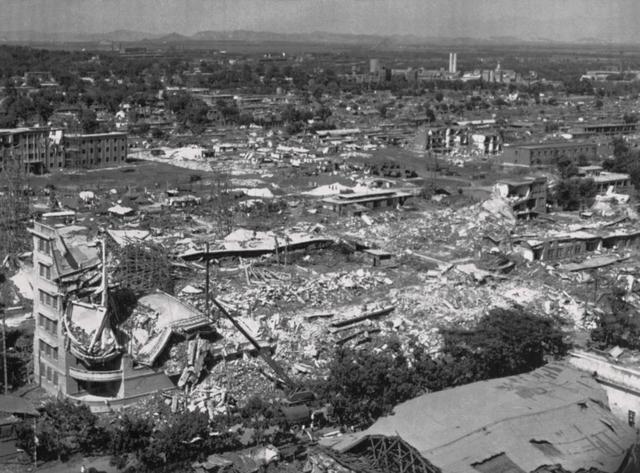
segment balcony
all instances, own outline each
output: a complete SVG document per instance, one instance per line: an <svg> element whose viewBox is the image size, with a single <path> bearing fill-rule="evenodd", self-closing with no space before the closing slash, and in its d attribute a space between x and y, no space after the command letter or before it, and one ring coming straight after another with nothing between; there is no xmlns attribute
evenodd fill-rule
<svg viewBox="0 0 640 473"><path fill-rule="evenodd" d="M73 378L77 380L87 381L92 382L105 382L118 381L122 379L123 374L123 370L101 371L90 371L82 369L70 367L69 370L69 375Z"/></svg>

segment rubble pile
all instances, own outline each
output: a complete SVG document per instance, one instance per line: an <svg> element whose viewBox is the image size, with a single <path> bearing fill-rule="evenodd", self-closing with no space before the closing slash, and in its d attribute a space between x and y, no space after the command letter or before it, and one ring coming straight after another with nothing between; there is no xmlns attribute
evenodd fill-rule
<svg viewBox="0 0 640 473"><path fill-rule="evenodd" d="M320 274L314 271L298 271L294 270L285 277L282 273L276 278L266 279L255 281L252 277L250 285L233 283L229 281L213 281L214 293L219 294L222 301L240 312L249 313L260 307L287 307L292 306L299 307L303 306L322 307L328 304L343 303L361 295L368 291L382 288L394 284L384 271L371 271L360 268L352 271L339 271ZM202 308L202 298L194 298L194 305ZM243 280L241 274L237 281Z"/></svg>
<svg viewBox="0 0 640 473"><path fill-rule="evenodd" d="M358 219L352 219L347 230L347 234L371 245L388 251L397 252L408 249L416 251L428 249L443 251L451 257L458 258L472 255L474 251L479 248L485 235L502 235L508 233L513 227L513 222L501 215L492 213L483 209L481 203L456 210L448 208L418 212L401 219L389 212L375 216L374 225L367 225Z"/></svg>

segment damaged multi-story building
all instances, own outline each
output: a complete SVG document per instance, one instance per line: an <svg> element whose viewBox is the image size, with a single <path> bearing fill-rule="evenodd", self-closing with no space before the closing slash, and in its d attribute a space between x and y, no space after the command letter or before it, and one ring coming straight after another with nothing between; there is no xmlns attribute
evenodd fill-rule
<svg viewBox="0 0 640 473"><path fill-rule="evenodd" d="M547 191L548 187L546 178L542 177L527 177L517 180L500 180L493 186L465 187L461 188L463 194L468 195L482 201L495 196L505 199L518 219L528 219L546 213L547 197Z"/></svg>
<svg viewBox="0 0 640 473"><path fill-rule="evenodd" d="M114 291L108 273L105 241L90 239L87 228L59 220L53 213L47 221L36 221L30 231L33 237L34 297L33 315L36 322L34 338L34 372L36 383L50 393L85 402L94 410L122 407L150 394L175 388L177 379L183 374L184 365L174 366L172 370L163 369L159 360L175 335L184 339L203 330L211 333L210 322L205 315L165 292L153 290L139 297L127 298Z"/></svg>

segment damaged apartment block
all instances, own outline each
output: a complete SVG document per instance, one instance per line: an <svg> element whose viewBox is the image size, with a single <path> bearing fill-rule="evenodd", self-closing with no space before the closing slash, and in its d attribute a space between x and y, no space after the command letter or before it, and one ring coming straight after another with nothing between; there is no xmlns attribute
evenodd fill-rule
<svg viewBox="0 0 640 473"><path fill-rule="evenodd" d="M54 214L47 222L36 222L30 231L33 236L34 288L35 297L33 310L36 323L34 342L34 373L36 382L48 392L84 402L95 411L126 406L147 395L172 389L176 386L170 375L185 377L183 384L190 379L193 369L185 366L174 367L169 374L159 365L167 361L161 357L170 341L214 332L206 316L165 292L149 289L143 296L131 290L122 278L116 284L108 283L105 244L88 238L86 228L57 221ZM109 262L122 266L119 260ZM197 364L202 365L202 360L194 360ZM120 252L120 259L128 253Z"/></svg>

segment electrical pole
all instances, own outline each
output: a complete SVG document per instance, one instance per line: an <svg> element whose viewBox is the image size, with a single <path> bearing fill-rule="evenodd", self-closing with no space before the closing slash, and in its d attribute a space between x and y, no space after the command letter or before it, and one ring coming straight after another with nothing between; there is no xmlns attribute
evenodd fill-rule
<svg viewBox="0 0 640 473"><path fill-rule="evenodd" d="M0 310L2 313L2 332L3 354L3 362L4 384L4 394L7 395L8 393L8 376L7 361L6 338L6 313L4 305L4 302L0 302Z"/></svg>
<svg viewBox="0 0 640 473"><path fill-rule="evenodd" d="M210 306L209 302L210 280L210 269L209 248L209 244L207 241L205 244L205 248L206 256L205 254L206 263L205 268L206 266L205 292L205 311L208 317L209 315Z"/></svg>

